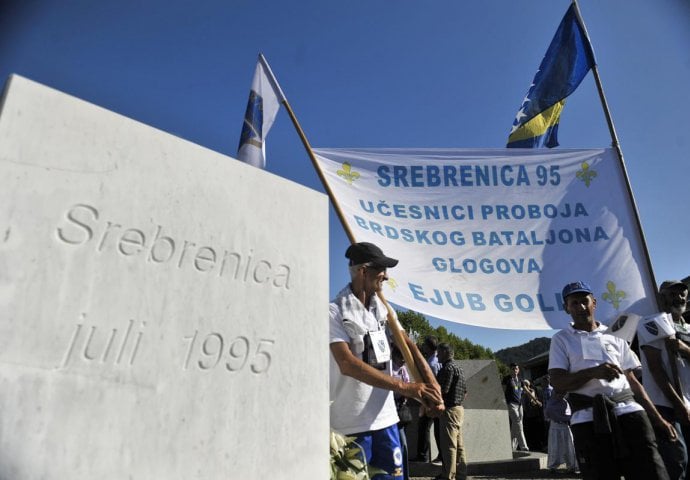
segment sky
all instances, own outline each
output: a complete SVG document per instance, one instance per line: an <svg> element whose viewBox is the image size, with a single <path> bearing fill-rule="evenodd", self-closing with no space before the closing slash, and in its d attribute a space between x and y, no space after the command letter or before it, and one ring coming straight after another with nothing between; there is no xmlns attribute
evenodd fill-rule
<svg viewBox="0 0 690 480"><path fill-rule="evenodd" d="M0 78L4 82L12 72L226 155L235 156L248 95L258 53L263 52L313 147L504 148L512 122L556 29L570 2L566 0L485 0L481 2L397 0L314 1L254 0L165 0L98 2L90 0L1 0L0 5ZM624 156L657 282L690 276L688 201L690 146L690 0L580 0L579 5L592 42L604 90ZM611 137L591 72L565 104L559 132L560 148L595 148L611 146ZM314 189L324 191L287 113L282 108L266 141L267 171ZM551 330L496 330L430 318L429 322L495 351L555 333ZM330 292L331 297L349 280L344 253L349 242L331 207L330 216Z"/></svg>

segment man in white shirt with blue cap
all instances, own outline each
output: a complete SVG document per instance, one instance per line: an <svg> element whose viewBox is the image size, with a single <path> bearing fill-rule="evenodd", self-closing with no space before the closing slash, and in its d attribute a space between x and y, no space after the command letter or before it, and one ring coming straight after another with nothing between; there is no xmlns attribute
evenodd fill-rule
<svg viewBox="0 0 690 480"><path fill-rule="evenodd" d="M549 358L549 372L553 388L560 392L568 392L572 409L571 426L580 470L585 480L619 480L621 475L627 479L669 480L665 466L658 452L655 436L650 420L661 434L676 438L675 428L660 416L633 372L640 367L640 362L625 340L608 334L607 327L595 320L596 301L592 289L585 281L566 284L562 292L565 310L574 321L552 337Z"/></svg>

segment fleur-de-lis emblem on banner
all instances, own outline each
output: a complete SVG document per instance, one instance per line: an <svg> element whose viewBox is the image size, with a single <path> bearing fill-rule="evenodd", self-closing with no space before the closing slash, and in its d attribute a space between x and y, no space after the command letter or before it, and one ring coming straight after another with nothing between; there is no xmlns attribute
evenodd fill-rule
<svg viewBox="0 0 690 480"><path fill-rule="evenodd" d="M587 187L589 187L591 182L597 176L597 172L595 170L591 169L587 162L583 162L581 165L581 170L576 173L576 177L584 182Z"/></svg>
<svg viewBox="0 0 690 480"><path fill-rule="evenodd" d="M617 290L614 282L608 280L607 285L607 290L602 296L603 300L612 304L615 309L619 308L621 300L626 299L626 292L621 290Z"/></svg>
<svg viewBox="0 0 690 480"><path fill-rule="evenodd" d="M337 171L337 175L343 178L350 186L356 180L360 177L360 173L353 171L350 163L346 162L342 164L342 169Z"/></svg>
<svg viewBox="0 0 690 480"><path fill-rule="evenodd" d="M389 277L389 278L386 283L387 283L390 288L394 291L395 291L398 286L398 283L393 278Z"/></svg>

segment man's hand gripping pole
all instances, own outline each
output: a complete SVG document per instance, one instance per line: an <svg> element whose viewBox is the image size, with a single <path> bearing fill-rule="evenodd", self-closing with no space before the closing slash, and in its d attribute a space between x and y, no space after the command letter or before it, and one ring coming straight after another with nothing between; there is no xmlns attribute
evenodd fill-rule
<svg viewBox="0 0 690 480"><path fill-rule="evenodd" d="M377 295L386 308L387 312L388 323L395 344L401 352L405 361L408 370L415 382L427 384L435 388L438 398L440 398L440 387L423 357L419 354L417 358L413 355L406 341L406 334L400 327L391 307L384 297L382 292L378 290ZM426 410L427 415L434 417L440 415L445 409L443 404L438 399L428 398L423 398L423 405ZM419 366L419 358L424 363Z"/></svg>

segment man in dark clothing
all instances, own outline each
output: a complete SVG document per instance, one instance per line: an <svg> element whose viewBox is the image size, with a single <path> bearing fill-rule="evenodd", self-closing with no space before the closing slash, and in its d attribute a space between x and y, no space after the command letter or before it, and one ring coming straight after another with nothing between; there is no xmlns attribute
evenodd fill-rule
<svg viewBox="0 0 690 480"><path fill-rule="evenodd" d="M433 422L434 427L434 437L438 448L440 448L440 421L439 417L433 417L429 415L421 405L421 413L418 420L417 455L412 461L419 462L429 462L431 458L430 429ZM432 335L427 335L422 343L419 347L435 377L439 373L440 367L437 354L438 338ZM431 461L440 463L440 451L437 458Z"/></svg>
<svg viewBox="0 0 690 480"><path fill-rule="evenodd" d="M511 375L504 379L505 397L508 408L511 436L511 443L514 449L521 451L529 451L526 441L523 428L523 409L522 405L523 387L522 381L519 376L520 369L516 363L510 363Z"/></svg>
<svg viewBox="0 0 690 480"><path fill-rule="evenodd" d="M466 480L467 467L463 442L462 427L464 412L463 403L467 392L465 376L461 367L453 361L454 350L448 343L441 343L438 347L438 355L439 361L442 365L437 377L442 393L445 409L441 417L441 439L442 475L435 478L439 480Z"/></svg>

